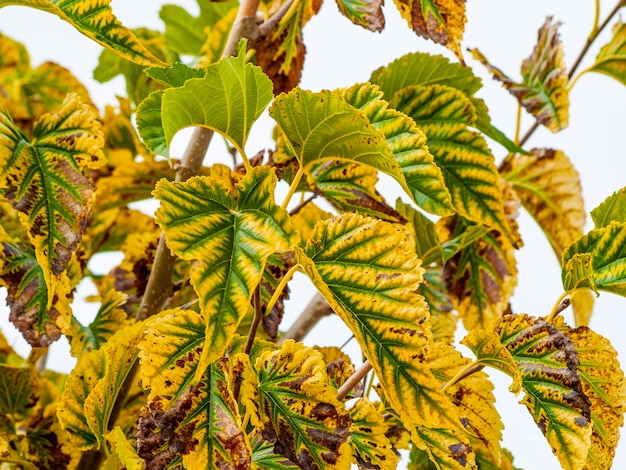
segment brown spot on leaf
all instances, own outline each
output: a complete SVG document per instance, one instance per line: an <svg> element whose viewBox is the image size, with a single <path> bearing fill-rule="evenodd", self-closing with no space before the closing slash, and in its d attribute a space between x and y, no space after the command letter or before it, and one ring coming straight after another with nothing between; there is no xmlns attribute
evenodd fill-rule
<svg viewBox="0 0 626 470"><path fill-rule="evenodd" d="M463 443L458 443L452 445L448 447L453 458L463 466L465 466L468 464L467 460L468 456L472 453L471 447Z"/></svg>

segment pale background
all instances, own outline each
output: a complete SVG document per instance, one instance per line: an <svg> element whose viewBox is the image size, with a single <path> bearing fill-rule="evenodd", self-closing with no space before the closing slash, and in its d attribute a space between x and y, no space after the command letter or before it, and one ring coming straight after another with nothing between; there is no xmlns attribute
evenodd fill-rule
<svg viewBox="0 0 626 470"><path fill-rule="evenodd" d="M599 74L586 74L575 87L570 97L570 127L556 135L540 129L534 135L528 145L561 149L571 158L581 175L587 213L609 195L626 184L624 106L626 102L626 88L610 78ZM340 15L334 2L327 0L320 13L305 27L304 36L307 52L301 87L316 90L340 87L367 80L373 70L408 52L425 51L452 57L445 49L419 38L409 30L390 1L385 8L387 27L382 34L372 33L353 25ZM536 42L537 30L549 15L562 22L561 33L568 66L572 64L591 30L595 1L573 1L469 0L463 48L477 47L497 66L514 78L518 78L521 61L529 55ZM88 88L98 107L115 101L115 94L125 94L121 77L105 85L94 82L90 74L96 64L101 48L52 15L22 7L0 8L0 32L27 44L34 67L48 59L69 68ZM529 216L522 212L519 220L525 245L518 253L519 282L512 305L515 312L542 316L548 313L562 290L559 264L545 238ZM526 409L508 390L510 379L493 372L498 407L505 424L503 445L513 451L516 466L525 470L561 468ZM626 299L604 293L597 301L590 327L610 339L623 358L626 353L625 325ZM514 133L516 102L498 83L491 80L482 67L467 54L466 61L485 82L479 94L489 106L493 122L510 136ZM192 12L198 11L196 1L137 0L124 2L113 0L114 13L129 27L147 26L160 30L164 28L158 16L159 6L165 3L181 4ZM339 344L349 337L349 333L337 319L328 318L304 341L311 344ZM297 276L283 326L288 326L313 293L306 280ZM0 326L18 352L26 355L29 349L7 321L8 311L4 301L7 292L0 288ZM53 345L49 366L60 371L70 371L74 363L64 342ZM94 290L87 283L80 287L74 307L75 314L86 323L95 313L97 305L79 301ZM255 127L248 148L249 154L271 146L268 136L271 123L264 122ZM588 55L581 69L591 64L600 46L610 41L610 28L604 32ZM114 257L98 257L96 269L105 273L118 259ZM617 450L613 468L626 468L626 444ZM394 198L400 194L393 184L383 184L380 191ZM182 153L184 135L175 139L173 154ZM614 2L602 0L602 18L613 8ZM498 161L506 152L494 143L492 149ZM533 122L527 115L523 121L522 134ZM223 144L217 138L212 150L221 151ZM571 313L567 311L564 318L571 323ZM347 350L357 353L352 343ZM299 286L307 290L295 294Z"/></svg>

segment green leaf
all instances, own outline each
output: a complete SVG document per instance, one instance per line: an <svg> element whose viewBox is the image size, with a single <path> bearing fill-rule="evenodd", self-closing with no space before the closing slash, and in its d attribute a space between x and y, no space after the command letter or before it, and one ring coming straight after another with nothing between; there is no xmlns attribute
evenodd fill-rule
<svg viewBox="0 0 626 470"><path fill-rule="evenodd" d="M187 80L183 86L165 90L162 97L161 116L165 138L168 148L177 131L189 126L203 126L223 134L237 149L242 155L252 125L261 114L272 99L272 83L259 67L246 63L245 52L245 41L241 41L238 57L223 58L218 62L207 67L205 77Z"/></svg>
<svg viewBox="0 0 626 470"><path fill-rule="evenodd" d="M522 403L526 406L544 435L563 468L567 470L583 468L587 459L592 430L589 398L583 392L580 376L577 370L578 360L574 344L563 332L543 320L524 315L505 315L498 326L497 330L502 342L518 364L522 378L522 387L525 393Z"/></svg>
<svg viewBox="0 0 626 470"><path fill-rule="evenodd" d="M475 110L470 101L455 89L438 85L409 87L396 94L390 104L413 118L427 136L429 149L443 174L445 183L451 194L453 207L458 214L470 220L498 230L513 240L504 212L503 197L500 187L500 176L495 166L494 159L483 137L467 128L475 122Z"/></svg>
<svg viewBox="0 0 626 470"><path fill-rule="evenodd" d="M626 188L622 188L614 193L603 201L603 202L591 211L591 216L596 229L606 227L613 221L624 223L626 223Z"/></svg>
<svg viewBox="0 0 626 470"><path fill-rule="evenodd" d="M601 48L597 56L594 64L590 67L589 71L603 73L613 78L626 85L626 23L619 21L613 26L613 35L610 42Z"/></svg>
<svg viewBox="0 0 626 470"><path fill-rule="evenodd" d="M552 17L548 17L539 31L537 44L532 53L522 64L522 82L518 83L508 77L500 70L490 65L485 57L477 50L472 51L474 58L483 63L493 75L495 79L501 81L506 89L517 98L521 105L536 118L539 123L545 126L553 132L557 132L567 127L569 118L569 94L567 86L568 80L567 70L564 61L564 53L558 31L560 23L551 24Z"/></svg>
<svg viewBox="0 0 626 470"><path fill-rule="evenodd" d="M255 464L261 469L268 470L292 470L301 468L287 458L274 452L274 445L257 435L256 440L253 440L252 451L253 452L252 459Z"/></svg>
<svg viewBox="0 0 626 470"><path fill-rule="evenodd" d="M144 73L149 77L167 87L182 87L189 79L196 78L203 78L205 75L205 70L190 67L180 62L175 62L165 68L159 67L150 67L144 70Z"/></svg>
<svg viewBox="0 0 626 470"><path fill-rule="evenodd" d="M153 92L141 102L137 108L136 120L138 132L143 142L149 150L158 155L164 156L169 159L169 145L166 139L163 128L162 111L162 103L164 90L158 90Z"/></svg>
<svg viewBox="0 0 626 470"><path fill-rule="evenodd" d="M431 342L428 330L428 307L421 296L416 293L422 281L422 270L411 240L400 226L353 214L347 214L328 221L318 223L304 253L296 250L296 257L314 284L333 309L350 328L380 380L386 399L397 412L416 440L422 442L415 433L419 426L448 429L457 437L457 443L463 442L455 409L440 389L440 385L422 362L426 350Z"/></svg>
<svg viewBox="0 0 626 470"><path fill-rule="evenodd" d="M123 57L138 64L147 66L164 64L157 58L138 40L134 34L119 21L113 13L110 4L112 0L102 0L97 2L90 0L0 0L0 7L17 4L34 8L51 13L68 22L84 35L106 47L111 49Z"/></svg>
<svg viewBox="0 0 626 470"><path fill-rule="evenodd" d="M564 289L568 292L577 289L586 287L596 291L594 280L594 271L592 265L592 257L590 253L577 253L567 260L565 267Z"/></svg>
<svg viewBox="0 0 626 470"><path fill-rule="evenodd" d="M562 267L562 279L564 286L572 284L572 271L575 266L570 264L570 260L578 254L590 253L592 262L593 276L592 280L598 290L612 292L626 297L626 224L612 221L608 226L593 230L572 244L563 252ZM583 272L587 272L586 268Z"/></svg>
<svg viewBox="0 0 626 470"><path fill-rule="evenodd" d="M384 15L382 10L383 0L339 0L337 4L341 13L349 19L355 24L363 27L368 30L375 32L380 32L384 29L385 23Z"/></svg>
<svg viewBox="0 0 626 470"><path fill-rule="evenodd" d="M0 191L20 213L20 218L28 230L28 235L35 248L37 261L41 265L48 291L47 306L51 304L61 277L80 241L91 207L94 196L94 184L82 174L84 169L97 168L104 164L103 139L96 110L87 105L76 95L70 93L57 113L45 115L35 123L33 131L34 139L30 143L16 126L4 108L0 106L0 166L3 170L0 176Z"/></svg>
<svg viewBox="0 0 626 470"><path fill-rule="evenodd" d="M461 45L466 19L465 10L465 2L459 2L452 0L435 1L431 0L393 0L402 16L407 22L409 27L420 36L445 46L455 54L462 63L463 61Z"/></svg>
<svg viewBox="0 0 626 470"><path fill-rule="evenodd" d="M360 398L349 411L352 419L351 432L352 437L351 444L354 456L360 469L373 469L396 468L399 459L385 433L387 429L382 416L380 412L375 405L366 398Z"/></svg>
<svg viewBox="0 0 626 470"><path fill-rule="evenodd" d="M350 88L342 91L344 99L350 104L363 112L375 128L384 135L390 149L402 170L406 183L401 182L402 186L410 189L409 194L418 205L429 212L439 215L448 215L452 213L450 194L444 183L444 179L441 171L435 163L426 145L426 136L408 116L393 109L388 108L388 103L381 98L383 94L378 87L370 84L357 84Z"/></svg>
<svg viewBox="0 0 626 470"><path fill-rule="evenodd" d="M473 352L476 357L476 362L496 369L509 375L514 380L509 389L511 392L517 395L521 391L522 379L520 369L510 353L500 341L500 336L492 331L473 329L467 335L461 342Z"/></svg>
<svg viewBox="0 0 626 470"><path fill-rule="evenodd" d="M336 389L330 386L321 354L291 340L286 340L279 351L267 351L257 359L255 366L258 376L258 387L262 422L264 427L264 437L268 440L276 442L274 450L304 468L327 468L350 469L350 415L336 397Z"/></svg>
<svg viewBox="0 0 626 470"><path fill-rule="evenodd" d="M0 280L8 289L7 301L10 311L9 319L15 326L29 344L34 347L43 347L48 346L61 337L62 331L70 322L71 314L67 293L71 290L66 275L61 276L61 282L57 283L55 291L51 294L46 284L43 269L37 262L33 248L22 244L0 239L0 248L2 255L0 259ZM49 298L52 298L52 304L48 306Z"/></svg>
<svg viewBox="0 0 626 470"><path fill-rule="evenodd" d="M434 223L421 213L408 204L404 204L400 199L396 199L396 210L408 220L407 230L412 236L415 243L415 251L417 255L426 267L434 263L441 265L442 257L442 248L436 232Z"/></svg>
<svg viewBox="0 0 626 470"><path fill-rule="evenodd" d="M309 185L315 193L321 195L340 211L345 212L358 212L364 215L375 217L392 222L405 222L404 218L385 202L385 198L377 192L375 186L378 180L377 172L374 168L354 162L334 160L328 160L310 164L307 176Z"/></svg>
<svg viewBox="0 0 626 470"><path fill-rule="evenodd" d="M505 169L505 176L511 183L523 206L537 222L546 235L558 258L562 255L564 249L583 235L586 217L579 174L568 157L562 151L547 149L533 149L531 156L520 156L511 161L510 168Z"/></svg>
<svg viewBox="0 0 626 470"><path fill-rule="evenodd" d="M183 183L173 183L162 179L158 184L154 194L162 203L156 214L157 221L164 230L168 247L180 258L188 260L200 259L199 265L192 270L191 281L200 299L201 309L206 318L206 336L207 344L201 360L200 372L211 362L220 357L235 333L238 325L251 308L250 302L253 291L260 282L267 258L274 253L287 251L299 242L288 219L288 214L274 203L274 193L276 178L272 169L268 167L257 167L248 172L237 185L237 195L231 194L223 181L212 177L195 177Z"/></svg>
<svg viewBox="0 0 626 470"><path fill-rule="evenodd" d="M191 15L186 9L179 5L167 4L162 6L159 15L165 24L165 35L167 46L172 50L182 55L198 56L206 40L207 34L218 21L239 5L238 1L211 2L197 1L199 12L198 16Z"/></svg>
<svg viewBox="0 0 626 470"><path fill-rule="evenodd" d="M28 368L12 367L4 364L0 364L0 414L4 420L10 420L15 427L32 412L32 408L36 405L39 398L39 394L34 382L36 377L33 370Z"/></svg>

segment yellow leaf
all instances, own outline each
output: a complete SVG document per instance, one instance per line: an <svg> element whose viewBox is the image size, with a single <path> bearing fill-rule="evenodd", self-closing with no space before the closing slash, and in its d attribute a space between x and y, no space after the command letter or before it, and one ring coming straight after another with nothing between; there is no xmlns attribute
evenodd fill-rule
<svg viewBox="0 0 626 470"><path fill-rule="evenodd" d="M377 407L366 398L361 398L355 403L350 412L352 420L351 431L352 436L351 445L353 449L354 458L361 469L377 469L396 468L399 458L398 454L395 453L390 441L385 434L387 427L385 426L383 417Z"/></svg>
<svg viewBox="0 0 626 470"><path fill-rule="evenodd" d="M588 289L581 289L579 290L575 290L569 297L573 310L575 325L578 326L589 326L589 321L592 315L595 299L593 292Z"/></svg>
<svg viewBox="0 0 626 470"><path fill-rule="evenodd" d="M297 212L290 217L295 229L299 231L303 240L308 239L311 235L316 224L318 222L332 218L332 214L324 210L312 203L308 203Z"/></svg>
<svg viewBox="0 0 626 470"><path fill-rule="evenodd" d="M132 445L119 426L115 426L114 429L105 435L106 439L107 439L120 462L126 470L141 470L143 467L141 459L137 456L137 452Z"/></svg>

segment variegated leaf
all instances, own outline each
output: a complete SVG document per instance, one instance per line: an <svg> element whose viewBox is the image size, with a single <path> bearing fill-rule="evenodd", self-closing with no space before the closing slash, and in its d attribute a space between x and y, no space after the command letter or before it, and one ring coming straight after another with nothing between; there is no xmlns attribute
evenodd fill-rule
<svg viewBox="0 0 626 470"><path fill-rule="evenodd" d="M275 443L274 450L300 466L308 468L350 469L349 427L351 422L350 416L336 396L336 389L330 386L321 354L291 340L286 340L280 350L266 352L257 359L255 366L258 376L258 386L263 434L266 440Z"/></svg>
<svg viewBox="0 0 626 470"><path fill-rule="evenodd" d="M567 470L580 470L584 467L591 444L592 428L590 402L583 390L580 376L578 371L579 361L574 344L564 333L545 321L526 315L505 315L496 329L502 342L518 364L522 378L522 385L525 395L522 401L543 433L563 468Z"/></svg>
<svg viewBox="0 0 626 470"><path fill-rule="evenodd" d="M531 156L520 156L512 160L504 175L512 185L519 197L522 204L538 223L546 235L558 258L560 258L565 248L582 236L586 217L579 174L576 170L567 156L562 151L545 149L534 149Z"/></svg>
<svg viewBox="0 0 626 470"><path fill-rule="evenodd" d="M382 10L383 0L337 0L337 4L341 13L349 19L355 24L374 32L381 32L385 26L385 18Z"/></svg>
<svg viewBox="0 0 626 470"><path fill-rule="evenodd" d="M294 214L291 214L291 221L296 230L301 234L302 239L307 240L311 235L315 226L318 222L332 218L332 214L322 209L314 203L308 203Z"/></svg>
<svg viewBox="0 0 626 470"><path fill-rule="evenodd" d="M461 44L466 20L465 9L465 2L459 2L452 0L437 1L433 0L394 0L402 16L417 34L447 47L463 62Z"/></svg>
<svg viewBox="0 0 626 470"><path fill-rule="evenodd" d="M521 105L536 118L539 123L545 126L553 132L557 132L567 127L569 119L569 93L567 88L568 78L564 60L564 53L558 32L559 22L552 24L552 17L548 17L546 21L539 31L537 44L532 53L522 64L522 82L518 83L508 77L500 70L490 65L485 57L477 50L473 51L474 58L482 62L490 71L496 80L501 81L506 89L517 98Z"/></svg>
<svg viewBox="0 0 626 470"><path fill-rule="evenodd" d="M127 470L140 470L143 468L141 460L137 455L137 451L133 446L122 430L118 425L113 430L106 434L106 438L119 462L120 466L122 466Z"/></svg>
<svg viewBox="0 0 626 470"><path fill-rule="evenodd" d="M619 21L613 26L613 35L610 42L601 48L592 67L588 70L605 74L617 80L623 84L626 84L626 23Z"/></svg>
<svg viewBox="0 0 626 470"><path fill-rule="evenodd" d="M591 268L593 272L592 282L598 290L612 292L626 297L626 224L613 221L605 227L594 229L576 241L564 251L562 261L562 279L564 287L573 285L571 280L577 264L572 264L571 260L578 255L590 254L591 260ZM588 277L588 269L578 270ZM578 259L582 261L579 255Z"/></svg>
<svg viewBox="0 0 626 470"><path fill-rule="evenodd" d="M475 108L463 94L455 89L438 85L407 87L398 92L391 101L390 105L411 116L426 135L429 149L443 174L446 187L450 191L453 207L458 214L470 220L498 230L513 241L514 238L508 225L504 211L502 191L500 187L499 176L493 157L483 137L469 128L475 121Z"/></svg>
<svg viewBox="0 0 626 470"><path fill-rule="evenodd" d="M199 373L210 363L220 357L235 333L238 324L251 308L250 302L253 291L260 282L267 258L274 253L287 251L299 242L289 221L288 214L274 203L275 174L269 167L257 167L248 172L237 186L237 194L233 195L221 180L211 177L195 177L183 183L174 183L162 180L157 184L155 195L162 203L156 214L158 222L164 230L168 246L177 256L187 260L201 260L191 272L191 281L200 299L200 306L206 320L206 336L207 346L203 352Z"/></svg>
<svg viewBox="0 0 626 470"><path fill-rule="evenodd" d="M596 229L608 226L612 221L626 223L626 188L622 188L608 197L599 205L591 211L591 216Z"/></svg>
<svg viewBox="0 0 626 470"><path fill-rule="evenodd" d="M381 98L383 94L378 87L370 84L358 84L342 92L344 99L353 106L359 109L366 115L373 126L384 135L391 151L402 169L406 183L410 190L409 194L420 207L432 213L439 215L450 215L452 211L450 194L444 183L444 179L441 171L434 161L433 156L429 153L425 135L407 115L388 107L388 103Z"/></svg>
<svg viewBox="0 0 626 470"><path fill-rule="evenodd" d="M422 442L417 430L422 426L447 429L456 437L456 444L465 445L456 410L440 389L440 385L423 361L431 342L428 327L428 306L416 292L423 279L419 260L415 255L413 243L401 227L370 218L349 214L318 224L304 252L296 252L297 258L314 284L333 309L350 328L380 380L386 398L412 433L414 440Z"/></svg>
<svg viewBox="0 0 626 470"><path fill-rule="evenodd" d="M283 455L276 454L274 450L274 444L263 439L258 432L253 439L252 446L252 461L260 468L266 470L293 470L301 468Z"/></svg>
<svg viewBox="0 0 626 470"><path fill-rule="evenodd" d="M19 212L22 221L28 230L28 235L35 248L37 261L41 266L48 292L47 306L51 305L57 286L66 267L82 236L94 195L94 184L81 173L87 168L96 168L104 164L103 138L95 109L83 103L77 95L69 94L58 113L45 115L36 122L33 132L34 138L30 143L2 108L0 108L0 167L4 169L0 175L0 190Z"/></svg>
<svg viewBox="0 0 626 470"><path fill-rule="evenodd" d="M163 65L163 63L149 52L130 30L123 25L113 13L110 5L112 0L18 0L0 0L0 7L17 4L31 7L51 13L68 22L83 34L104 46L109 48L128 60L143 65Z"/></svg>
<svg viewBox="0 0 626 470"><path fill-rule="evenodd" d="M386 430L385 424L380 412L375 405L366 398L360 398L350 410L352 420L351 431L352 438L351 443L353 454L358 466L362 470L396 468L399 457L394 451L389 440L385 434Z"/></svg>

